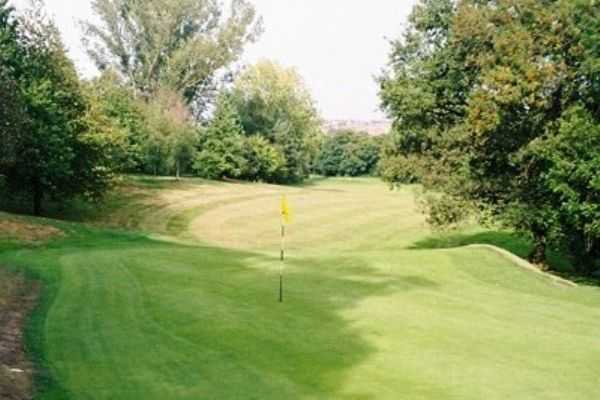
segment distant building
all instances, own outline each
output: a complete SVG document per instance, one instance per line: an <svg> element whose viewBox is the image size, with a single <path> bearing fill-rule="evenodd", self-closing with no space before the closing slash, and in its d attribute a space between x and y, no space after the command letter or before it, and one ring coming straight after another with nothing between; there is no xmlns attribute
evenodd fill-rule
<svg viewBox="0 0 600 400"><path fill-rule="evenodd" d="M368 121L352 120L329 120L324 122L324 126L323 127L326 133L331 133L342 130L350 130L364 132L372 136L380 136L389 133L391 129L391 122L384 120L372 120Z"/></svg>

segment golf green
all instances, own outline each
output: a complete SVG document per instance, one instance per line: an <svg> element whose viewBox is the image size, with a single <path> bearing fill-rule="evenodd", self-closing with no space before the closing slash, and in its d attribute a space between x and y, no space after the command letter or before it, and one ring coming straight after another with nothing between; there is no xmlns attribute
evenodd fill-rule
<svg viewBox="0 0 600 400"><path fill-rule="evenodd" d="M30 351L41 367L39 399L157 399L357 399L474 399L597 399L600 382L600 288L589 286L570 287L523 268L485 248L436 249L409 187L394 192L375 179L335 179L289 188L256 184L215 183L192 180L177 182L140 182L118 206L113 205L94 225L45 221L61 228L66 235L39 246L23 246L6 240L0 248L0 264L22 271L44 282L43 300L27 331ZM294 223L288 227L284 304L277 303L279 276L279 197L285 192L293 210ZM97 226L101 223L129 227L131 231Z"/></svg>

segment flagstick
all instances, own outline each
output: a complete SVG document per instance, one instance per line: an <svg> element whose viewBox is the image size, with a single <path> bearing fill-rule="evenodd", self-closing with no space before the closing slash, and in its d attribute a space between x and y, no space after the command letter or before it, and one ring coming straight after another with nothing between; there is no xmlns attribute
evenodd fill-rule
<svg viewBox="0 0 600 400"><path fill-rule="evenodd" d="M284 261L285 239L285 225L283 221L282 220L281 229L281 237L280 260L280 277L279 298L279 302L282 303L283 301L283 271Z"/></svg>

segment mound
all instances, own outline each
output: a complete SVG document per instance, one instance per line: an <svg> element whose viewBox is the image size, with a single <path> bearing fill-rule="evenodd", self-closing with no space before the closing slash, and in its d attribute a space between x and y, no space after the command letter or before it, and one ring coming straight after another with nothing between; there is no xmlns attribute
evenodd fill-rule
<svg viewBox="0 0 600 400"><path fill-rule="evenodd" d="M33 224L22 220L9 218L1 215L0 224L0 238L5 238L14 239L27 242L36 242L45 241L55 237L61 236L64 234L60 229L47 225Z"/></svg>

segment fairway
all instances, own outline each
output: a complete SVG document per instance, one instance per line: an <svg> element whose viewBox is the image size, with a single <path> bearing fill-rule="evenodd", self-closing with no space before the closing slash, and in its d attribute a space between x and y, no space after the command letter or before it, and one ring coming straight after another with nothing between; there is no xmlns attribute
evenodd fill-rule
<svg viewBox="0 0 600 400"><path fill-rule="evenodd" d="M410 186L394 191L376 179L347 179L315 180L299 187L208 182L199 180L167 181L135 179L93 226L73 223L54 223L66 233L43 246L21 247L6 241L0 249L0 263L42 280L44 300L29 328L31 351L46 370L41 378L45 388L38 398L47 400L280 399L388 399L485 400L506 399L596 399L600 385L600 289L589 286L569 287L518 266L486 248L432 249L428 244L432 236L418 210ZM294 223L288 228L288 260L285 267L285 303L278 304L279 198L285 192L293 209Z"/></svg>

